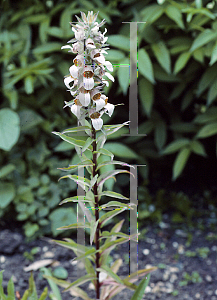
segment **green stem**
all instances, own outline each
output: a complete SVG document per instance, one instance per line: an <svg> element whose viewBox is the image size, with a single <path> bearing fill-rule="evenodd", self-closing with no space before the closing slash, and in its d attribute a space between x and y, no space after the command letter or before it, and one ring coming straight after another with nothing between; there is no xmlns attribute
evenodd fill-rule
<svg viewBox="0 0 217 300"><path fill-rule="evenodd" d="M96 181L93 188L95 200L95 221L97 222L99 218L99 208L98 210L99 204L99 200L97 187L97 183ZM100 245L99 240L100 225L99 222L96 230L95 237L96 250L99 250ZM100 288L99 275L99 271L96 271L97 282L96 283L96 299L99 299L100 297ZM96 169L97 167L97 154L95 153L93 153L93 165L94 163L93 170L93 178L97 173ZM93 152L97 150L96 145L96 132L93 126L92 127L92 138L94 139L93 146ZM100 255L98 251L96 254L96 268L99 268L100 266L99 262L100 260Z"/></svg>

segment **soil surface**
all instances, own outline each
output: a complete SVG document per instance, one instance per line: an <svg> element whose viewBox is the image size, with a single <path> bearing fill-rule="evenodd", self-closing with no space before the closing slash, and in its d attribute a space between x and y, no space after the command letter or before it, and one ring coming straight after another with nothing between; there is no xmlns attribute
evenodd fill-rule
<svg viewBox="0 0 217 300"><path fill-rule="evenodd" d="M152 266L158 266L157 270L151 273L151 277L143 299L192 300L192 299L209 300L217 300L217 235L214 230L206 229L202 231L198 229L183 229L183 226L173 228L170 223L165 221L159 225L145 227L148 231L139 238L138 251L138 269L143 269ZM21 296L28 287L28 281L30 274L31 264L40 261L49 260L47 266L53 272L59 265L68 271L68 275L67 280L71 282L77 278L77 266L81 273L82 267L71 261L75 256L71 250L60 246L53 242L51 238L42 238L38 240L26 243L21 229L17 228L13 230L3 227L0 231L0 270L4 270L3 277L3 286L6 292L7 282L12 277L15 287L15 291L19 292ZM118 275L124 278L129 275L129 263L126 261L129 254L129 244L125 243L116 248L111 254L114 259L123 258L123 264L119 270ZM38 294L40 295L45 286L49 286L46 280L42 276L40 269L33 271ZM130 300L133 294L133 291L126 289L113 298L115 300ZM91 288L90 283L85 283L82 287L92 299L95 299L95 292ZM65 292L61 294L63 300L74 299L79 300L82 299L71 295ZM37 253L27 257L33 248L37 247Z"/></svg>

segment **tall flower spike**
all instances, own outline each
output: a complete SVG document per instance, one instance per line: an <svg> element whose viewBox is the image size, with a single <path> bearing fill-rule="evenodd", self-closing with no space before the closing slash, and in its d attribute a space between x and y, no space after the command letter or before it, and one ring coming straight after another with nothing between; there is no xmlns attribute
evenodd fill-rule
<svg viewBox="0 0 217 300"><path fill-rule="evenodd" d="M71 23L75 38L70 40L68 45L62 47L61 49L68 49L68 51L77 55L73 60L73 65L69 68L70 76L67 76L64 80L65 85L75 99L70 101L68 106L71 108L71 112L75 115L82 124L84 124L84 117L90 119L95 130L100 130L103 125L102 115L105 113L111 117L114 110L114 105L107 102L108 98L99 90L106 86L110 85L107 80L115 81L113 77L105 68L112 73L113 69L111 62L105 60L105 56L107 53L105 50L109 49L105 43L108 39L105 36L107 29L105 29L103 34L100 30L100 27L106 23L104 19L100 24L96 20L99 13L95 14L90 10L86 16L85 13L81 12L81 19L77 15L76 17L78 21L77 24Z"/></svg>

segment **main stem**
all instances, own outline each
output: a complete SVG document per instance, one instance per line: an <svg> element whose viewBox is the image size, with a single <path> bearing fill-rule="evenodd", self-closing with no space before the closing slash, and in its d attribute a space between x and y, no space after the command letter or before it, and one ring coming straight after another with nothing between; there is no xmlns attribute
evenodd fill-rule
<svg viewBox="0 0 217 300"><path fill-rule="evenodd" d="M94 152L95 151L97 150L96 145L96 132L93 126L92 127L92 138L94 139L93 146L93 177L97 174L96 167L97 169L97 154L95 153ZM97 188L97 182L96 182L93 187L95 200L95 218L96 222L98 221L99 217L99 208L98 210L99 204L99 200ZM100 288L99 275L99 271L96 271L97 282L96 285L96 299L100 299ZM95 235L96 250L99 250L99 238L100 224L98 224L97 227ZM100 266L99 262L100 258L100 255L98 251L96 254L96 268L99 268Z"/></svg>

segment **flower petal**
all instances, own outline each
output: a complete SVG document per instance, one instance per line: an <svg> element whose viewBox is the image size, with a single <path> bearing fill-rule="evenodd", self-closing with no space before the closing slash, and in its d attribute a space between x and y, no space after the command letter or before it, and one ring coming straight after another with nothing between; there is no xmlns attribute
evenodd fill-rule
<svg viewBox="0 0 217 300"><path fill-rule="evenodd" d="M79 99L80 103L84 106L88 106L90 102L90 93L79 93Z"/></svg>
<svg viewBox="0 0 217 300"><path fill-rule="evenodd" d="M94 81L93 77L91 78L85 78L84 76L83 80L84 88L87 90L91 90L94 86Z"/></svg>
<svg viewBox="0 0 217 300"><path fill-rule="evenodd" d="M105 113L109 115L110 118L113 113L114 109L114 105L109 103L108 102L105 106Z"/></svg>
<svg viewBox="0 0 217 300"><path fill-rule="evenodd" d="M73 88L68 84L73 81L74 81L74 77L73 79L71 76L67 76L69 77L64 78L64 82L67 88L69 89Z"/></svg>
<svg viewBox="0 0 217 300"><path fill-rule="evenodd" d="M95 129L96 130L100 130L101 129L103 124L103 121L100 117L96 119L91 119L93 126Z"/></svg>
<svg viewBox="0 0 217 300"><path fill-rule="evenodd" d="M96 111L98 111L102 109L105 105L105 101L101 98L93 102L96 104Z"/></svg>
<svg viewBox="0 0 217 300"><path fill-rule="evenodd" d="M73 104L71 107L71 111L78 119L80 116L80 114L81 106L80 106Z"/></svg>
<svg viewBox="0 0 217 300"><path fill-rule="evenodd" d="M105 73L104 75L108 77L108 78L114 82L114 78L110 73L106 72Z"/></svg>

